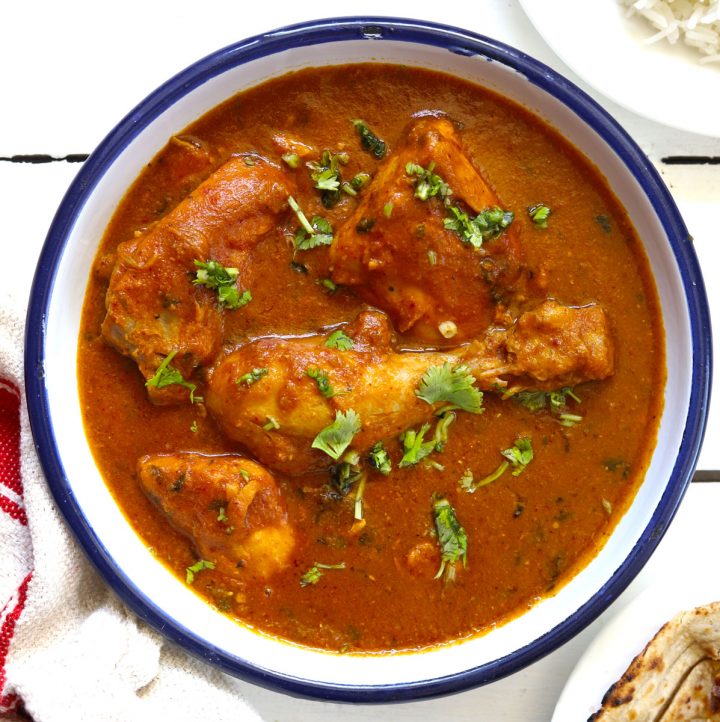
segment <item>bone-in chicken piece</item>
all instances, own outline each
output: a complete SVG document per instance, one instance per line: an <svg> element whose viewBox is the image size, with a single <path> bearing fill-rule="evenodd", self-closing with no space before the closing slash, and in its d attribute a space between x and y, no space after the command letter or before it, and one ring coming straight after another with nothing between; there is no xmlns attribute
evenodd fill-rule
<svg viewBox="0 0 720 722"><path fill-rule="evenodd" d="M406 166L411 163L427 168L434 164L434 170L452 189L451 203L474 216L488 208L502 205L490 184L473 165L463 150L459 137L451 121L442 117L422 117L410 125L404 145L388 157L363 195L353 215L338 229L331 250L331 271L334 282L351 286L363 299L387 312L398 329L430 342L442 341L440 323L452 321L458 329L453 342L472 339L485 330L512 295L520 273L521 250L516 227L512 225L496 238L486 240L480 249L464 243L456 232L445 227L445 220L451 217L438 196L422 200L415 196L415 176L408 174Z"/></svg>
<svg viewBox="0 0 720 722"><path fill-rule="evenodd" d="M328 335L299 338L265 338L246 344L222 358L211 372L206 397L207 405L227 437L237 441L268 467L295 474L328 465L329 457L310 447L316 435L334 421L336 411L355 410L363 426L353 440L353 448L364 452L376 441L399 433L430 418L442 403L431 405L416 396L417 385L428 368L446 363L467 365L477 378L477 387L486 390L498 385L548 390L593 379L601 379L613 373L613 348L606 316L600 307L567 308L548 300L537 309L524 315L509 329L493 329L480 340L451 352L397 352L392 348L388 319L377 311L365 311L343 332L354 340L352 349L327 348ZM323 393L321 375L327 376L327 385Z"/></svg>
<svg viewBox="0 0 720 722"><path fill-rule="evenodd" d="M235 157L225 163L170 212L145 232L119 245L106 297L107 314L102 326L103 337L122 353L134 359L145 379L151 378L165 357L175 350L172 365L187 379L198 366L209 364L217 355L222 335L222 312L218 305L216 292L192 283L196 261L216 260L228 267L237 267L261 238L276 225L278 214L287 207L288 187L281 169L259 158ZM160 389L148 387L150 398L158 404L188 401L188 390L173 384Z"/></svg>
<svg viewBox="0 0 720 722"><path fill-rule="evenodd" d="M143 456L138 462L140 481L146 493L163 511L174 526L192 540L201 558L214 563L217 570L230 577L241 578L248 575L267 578L287 565L295 542L293 532L287 521L286 509L275 480L269 472L257 463L239 456L208 456L197 453Z"/></svg>

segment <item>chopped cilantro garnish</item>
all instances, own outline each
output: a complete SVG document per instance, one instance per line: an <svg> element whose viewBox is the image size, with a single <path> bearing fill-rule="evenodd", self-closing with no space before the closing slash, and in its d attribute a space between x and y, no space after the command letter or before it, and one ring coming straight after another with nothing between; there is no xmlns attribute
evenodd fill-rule
<svg viewBox="0 0 720 722"><path fill-rule="evenodd" d="M317 434L311 446L321 450L337 461L349 446L354 436L360 431L361 425L360 418L352 408L346 412L336 411L335 421Z"/></svg>
<svg viewBox="0 0 720 722"><path fill-rule="evenodd" d="M333 484L341 495L346 495L354 484L365 475L360 464L361 459L358 452L350 450L343 457L341 462L331 468L331 477Z"/></svg>
<svg viewBox="0 0 720 722"><path fill-rule="evenodd" d="M391 202L387 202L383 207L383 215L387 218L389 219L392 215L394 204Z"/></svg>
<svg viewBox="0 0 720 722"><path fill-rule="evenodd" d="M514 212L497 207L485 209L473 218L455 206L448 206L448 212L453 216L444 219L444 227L457 233L462 241L480 249L483 241L491 239L501 234L504 229L508 227L514 218Z"/></svg>
<svg viewBox="0 0 720 722"><path fill-rule="evenodd" d="M328 348L334 348L343 351L351 350L354 346L354 341L341 330L337 330L332 332L325 342L325 346Z"/></svg>
<svg viewBox="0 0 720 722"><path fill-rule="evenodd" d="M279 422L272 416L266 416L266 422L262 428L266 431L270 431L275 430L280 428Z"/></svg>
<svg viewBox="0 0 720 722"><path fill-rule="evenodd" d="M360 172L354 176L350 182L351 187L356 191L360 191L368 185L371 179L371 174L364 172Z"/></svg>
<svg viewBox="0 0 720 722"><path fill-rule="evenodd" d="M543 203L538 203L528 208L528 213L534 224L537 228L546 229L548 226L548 219L551 213L551 209Z"/></svg>
<svg viewBox="0 0 720 722"><path fill-rule="evenodd" d="M470 469L465 469L465 470L459 480L458 483L461 488L470 493L474 493L476 489L474 485L474 475Z"/></svg>
<svg viewBox="0 0 720 722"><path fill-rule="evenodd" d="M356 226L356 231L359 233L367 233L371 231L375 224L375 219L372 218L362 217Z"/></svg>
<svg viewBox="0 0 720 722"><path fill-rule="evenodd" d="M190 429L192 433L196 433L198 430L198 425L196 420L193 420L192 425L191 423Z"/></svg>
<svg viewBox="0 0 720 722"><path fill-rule="evenodd" d="M401 434L399 438L403 446L404 455L398 465L401 469L418 463L435 450L435 440L427 441L424 440L425 435L430 429L430 423L424 423L418 431L412 429L408 429Z"/></svg>
<svg viewBox="0 0 720 722"><path fill-rule="evenodd" d="M327 398L331 398L336 395L332 387L327 373L321 369L313 367L306 368L306 375L315 381L320 392Z"/></svg>
<svg viewBox="0 0 720 722"><path fill-rule="evenodd" d="M224 504L217 507L218 510L217 521L224 523L228 521L228 518L226 514L226 508Z"/></svg>
<svg viewBox="0 0 720 722"><path fill-rule="evenodd" d="M209 569L211 570L215 568L215 564L213 562L202 559L192 565L186 568L186 583L191 585L194 581L195 575L204 570Z"/></svg>
<svg viewBox="0 0 720 722"><path fill-rule="evenodd" d="M454 509L448 500L442 497L436 497L433 505L435 525L439 545L441 553L441 564L435 578L440 578L445 571L445 581L450 582L454 581L456 570L455 564L461 560L465 568L467 561L467 536L465 531L458 519Z"/></svg>
<svg viewBox="0 0 720 722"><path fill-rule="evenodd" d="M456 414L449 410L448 412L444 413L437 423L434 434L435 451L442 452L448 440L448 434L449 426L456 420Z"/></svg>
<svg viewBox="0 0 720 722"><path fill-rule="evenodd" d="M388 453L384 446L382 441L378 441L372 448L369 454L369 460L370 466L384 475L388 475L392 469L392 462Z"/></svg>
<svg viewBox="0 0 720 722"><path fill-rule="evenodd" d="M386 153L386 143L373 133L363 120L357 119L352 121L360 137L362 148L370 153L377 159L382 159Z"/></svg>
<svg viewBox="0 0 720 722"><path fill-rule="evenodd" d="M332 153L328 150L324 150L319 161L308 163L311 178L314 182L316 189L322 191L321 200L325 208L331 208L341 199L341 189L355 196L355 190L352 185L343 182L340 166L348 164L349 158L348 153Z"/></svg>
<svg viewBox="0 0 720 722"><path fill-rule="evenodd" d="M331 278L323 278L317 280L316 283L324 288L328 293L332 294L336 292L338 287L332 280Z"/></svg>
<svg viewBox="0 0 720 722"><path fill-rule="evenodd" d="M244 374L237 379L236 380L236 385L245 384L249 386L255 383L268 374L269 372L268 368L254 368L249 372Z"/></svg>
<svg viewBox="0 0 720 722"><path fill-rule="evenodd" d="M427 252L427 256L429 264L432 266L436 265L437 261L437 256L435 251L431 249L430 248Z"/></svg>
<svg viewBox="0 0 720 722"><path fill-rule="evenodd" d="M568 397L579 404L581 400L574 392L571 387L563 387L562 389L553 391L523 391L514 395L516 401L533 412L539 411L549 406L551 412L562 426L571 427L581 421L583 417L569 412L567 408Z"/></svg>
<svg viewBox="0 0 720 722"><path fill-rule="evenodd" d="M514 467L513 476L519 476L533 459L533 452L531 439L526 437L521 437L516 440L515 444L511 447L502 451L502 454L510 463Z"/></svg>
<svg viewBox="0 0 720 722"><path fill-rule="evenodd" d="M434 173L435 164L432 161L426 169L415 163L410 162L406 164L406 173L410 176L418 176L415 180L415 191L414 195L421 200L425 201L429 198L438 196L445 201L453 193L449 186L439 175Z"/></svg>
<svg viewBox="0 0 720 722"><path fill-rule="evenodd" d="M177 350L173 350L161 363L158 367L155 374L145 382L145 387L154 387L160 389L172 385L180 385L190 390L190 403L202 402L202 397L197 397L193 394L198 386L185 380L180 371L169 365L177 353Z"/></svg>
<svg viewBox="0 0 720 722"><path fill-rule="evenodd" d="M453 366L450 362L446 362L441 366L431 366L423 375L415 393L421 399L432 405L439 402L448 402L452 408L458 408L473 413L482 413L483 393L473 386L475 379L468 366L461 364Z"/></svg>
<svg viewBox="0 0 720 722"><path fill-rule="evenodd" d="M303 587L316 584L323 575L323 570L340 569L346 569L344 561L338 564L324 564L316 562L306 573L301 576L300 581L300 586Z"/></svg>
<svg viewBox="0 0 720 722"><path fill-rule="evenodd" d="M203 262L195 260L193 264L197 267L196 278L192 281L196 285L202 285L209 289L217 290L218 300L221 307L226 307L231 310L235 310L249 303L252 299L251 291L245 290L241 295L237 287L238 269L225 267L217 261L210 260Z"/></svg>
<svg viewBox="0 0 720 722"><path fill-rule="evenodd" d="M332 234L333 230L330 222L320 216L314 216L311 224L298 204L292 196L288 196L288 202L290 206L295 213L301 225L297 230L294 237L294 243L296 250L308 250L323 245L330 245L333 240Z"/></svg>

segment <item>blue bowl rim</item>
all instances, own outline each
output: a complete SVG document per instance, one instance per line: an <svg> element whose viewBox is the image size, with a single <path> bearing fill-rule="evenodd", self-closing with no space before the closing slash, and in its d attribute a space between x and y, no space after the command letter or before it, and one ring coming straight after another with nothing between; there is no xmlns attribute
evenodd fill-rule
<svg viewBox="0 0 720 722"><path fill-rule="evenodd" d="M552 69L511 46L473 32L432 22L386 17L339 17L300 23L246 39L208 55L177 74L138 104L106 137L81 168L62 201L49 230L36 268L27 316L25 344L25 383L31 426L39 458L55 501L83 550L113 590L139 617L190 653L241 679L287 694L331 701L377 703L419 699L453 693L488 683L520 670L558 648L589 624L614 601L640 571L663 536L678 507L695 469L705 429L711 384L712 356L709 310L703 280L690 237L672 197L647 157L616 121L586 93ZM45 323L58 266L68 236L90 193L119 154L147 125L180 98L213 77L241 64L301 46L351 40L374 41L378 39L428 45L505 64L521 73L527 80L562 102L605 140L641 185L668 236L684 284L692 338L692 376L690 400L680 450L662 499L634 548L603 587L575 613L547 633L505 657L459 673L416 682L370 686L329 684L264 669L212 646L160 610L119 568L82 514L61 461L50 422L47 391L44 378L46 328Z"/></svg>

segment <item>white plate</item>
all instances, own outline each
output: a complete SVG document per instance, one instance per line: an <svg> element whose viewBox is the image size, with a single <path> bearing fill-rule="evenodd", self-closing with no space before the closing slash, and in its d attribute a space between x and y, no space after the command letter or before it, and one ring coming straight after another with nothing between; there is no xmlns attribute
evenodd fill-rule
<svg viewBox="0 0 720 722"><path fill-rule="evenodd" d="M665 622L684 610L688 610L720 599L720 581L709 574L704 579L697 575L686 579L666 578L645 590L606 624L601 632L588 647L569 678L555 708L552 722L574 722L585 720L601 706L602 697L610 686L620 678L636 655L640 653Z"/></svg>
<svg viewBox="0 0 720 722"><path fill-rule="evenodd" d="M653 26L636 16L625 18L625 9L614 0L601 0L587 4L576 0L520 0L521 5L539 33L560 58L581 78L595 89L624 107L646 117L673 127L720 138L720 63L701 65L696 61L703 55L679 42L671 46L666 40L646 46L642 41L656 32Z"/></svg>

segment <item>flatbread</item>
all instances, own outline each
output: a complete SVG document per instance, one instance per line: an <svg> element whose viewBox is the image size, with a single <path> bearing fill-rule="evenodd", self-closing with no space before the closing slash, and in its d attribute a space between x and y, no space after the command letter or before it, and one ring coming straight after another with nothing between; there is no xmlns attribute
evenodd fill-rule
<svg viewBox="0 0 720 722"><path fill-rule="evenodd" d="M633 661L625 673L605 694L601 708L587 722L720 722L720 601L681 613L664 625L643 651Z"/></svg>

